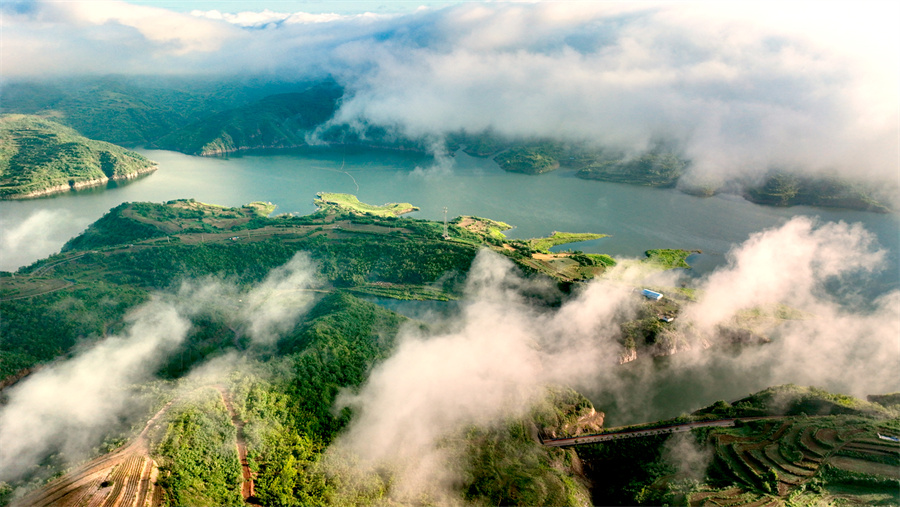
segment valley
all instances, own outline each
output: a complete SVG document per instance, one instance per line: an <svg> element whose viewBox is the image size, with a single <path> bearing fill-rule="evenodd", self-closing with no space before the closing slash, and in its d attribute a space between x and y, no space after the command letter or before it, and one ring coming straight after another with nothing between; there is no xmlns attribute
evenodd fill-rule
<svg viewBox="0 0 900 507"><path fill-rule="evenodd" d="M358 298L374 296L410 300L466 300L464 277L486 250L510 260L530 279L552 281L553 291L529 295L536 310L574 302L590 282L624 266L648 274L683 267L691 252L661 249L647 251L645 259L617 261L612 255L549 251L551 245L596 239L603 235L554 233L546 238L510 239L503 232L508 224L467 215L449 221L445 237L442 223L400 217L346 196L328 196L311 216L271 215L273 205L259 201L235 209L189 200L119 205L66 245L61 253L1 278L0 309L7 318L2 322L4 396L54 368L53 358L75 354L74 345L88 337L99 344L123 330L123 317L158 291L171 291L193 279L225 276L240 289L190 319L194 322L183 343L165 357L154 371L172 385L153 396L162 407L118 450L92 458L16 501L12 505L101 505L238 504L283 505L299 500L325 504L368 503L395 493L364 469L346 470L329 455L349 426L351 411L331 408L344 388L366 384L369 369L387 359L399 345L393 340L408 319ZM507 427L481 429L463 438L463 461L472 481L460 494L469 501L568 504L654 502L676 497L689 504L775 505L787 498L863 498L847 489L862 480L871 498L890 498L896 449L873 435L899 433L897 411L822 392L774 390L775 398L796 400L794 407L766 402L774 396L765 392L730 404L722 402L673 423L701 422L687 434L669 431L671 419L652 423L647 437L626 441L583 443L575 450L544 447L538 433L589 438L603 414L577 392L548 392L533 408L509 420ZM699 294L679 287L650 286L666 297L655 300L638 294L625 297L635 316L619 322L610 365L708 347L678 328L680 307L692 304ZM313 304L311 311L268 346L258 341L251 325L242 322L244 300L300 251L306 252L324 283L270 291L265 304ZM666 437L680 435L716 449L704 479L689 488L669 464L654 466ZM645 490L627 498L597 486L607 461L622 451L640 468L655 471L643 482ZM777 318L734 323L741 332L725 333L716 347L764 347L769 331L804 316L780 309ZM192 379L191 372L221 361L212 380ZM730 417L734 428L703 427L703 420ZM198 464L205 460L220 464L213 475ZM612 283L625 293L637 290L625 280ZM514 472L512 460L526 459L527 469ZM653 444L642 451L626 451L644 440ZM835 423L851 432L828 433ZM402 212L413 206L405 203L394 208ZM800 412L817 417L806 423ZM442 325L424 320L419 326Z"/></svg>

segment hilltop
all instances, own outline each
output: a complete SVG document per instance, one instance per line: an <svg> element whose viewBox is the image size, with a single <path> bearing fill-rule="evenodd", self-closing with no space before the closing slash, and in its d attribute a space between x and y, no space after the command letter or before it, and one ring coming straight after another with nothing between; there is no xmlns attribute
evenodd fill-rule
<svg viewBox="0 0 900 507"><path fill-rule="evenodd" d="M58 123L34 116L22 115L2 115L0 119L0 199L15 199L37 197L106 184L111 181L127 181L156 170L155 163L137 153L106 142L89 139Z"/></svg>

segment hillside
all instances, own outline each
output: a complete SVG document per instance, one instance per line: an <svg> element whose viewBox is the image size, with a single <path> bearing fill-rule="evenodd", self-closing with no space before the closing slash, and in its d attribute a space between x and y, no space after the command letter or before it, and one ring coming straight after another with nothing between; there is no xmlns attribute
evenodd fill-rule
<svg viewBox="0 0 900 507"><path fill-rule="evenodd" d="M702 506L729 505L764 506L791 505L891 505L900 500L900 445L878 435L897 435L900 430L900 413L847 396L830 393L815 388L788 385L769 388L732 404L720 401L685 418L655 423L651 427L666 428L691 421L732 420L730 425L701 427L684 434L663 431L661 435L619 440L608 444L587 444L576 448L584 461L588 478L594 479L593 501L603 505L679 505Z"/></svg>
<svg viewBox="0 0 900 507"><path fill-rule="evenodd" d="M661 153L652 151L631 159L606 160L599 158L585 164L576 174L580 178L632 184L637 184L656 187L674 187L686 168L687 163L671 153Z"/></svg>
<svg viewBox="0 0 900 507"><path fill-rule="evenodd" d="M329 119L335 113L337 101L344 91L334 83L324 82L299 93L272 95L244 106L224 111L190 124L155 141L155 147L196 155L215 155L250 149L295 147L307 144L305 136L316 127Z"/></svg>
<svg viewBox="0 0 900 507"><path fill-rule="evenodd" d="M312 305L302 319L280 333L272 348L254 343L250 328L234 320L242 312L222 297L223 311L196 314L186 338L155 369L155 374L178 388L134 387L146 411L114 431L109 441L122 442L134 427L138 439L110 454L101 454L15 504L44 506L49 502L104 502L123 506L140 499L154 505L239 504L241 468L232 445L241 439L253 478L253 501L268 505L361 503L347 495L358 489L356 472L322 468L325 451L349 420L349 411L335 412L332 408L341 389L363 383L373 364L388 356L403 317L357 297L375 294L383 297L443 299L459 297L460 283L481 244L480 236L454 225L450 241L443 239L441 224L406 218L374 215L334 206L305 217L266 217L272 208L261 203L233 209L187 200L163 204L131 203L118 206L65 246L63 253L2 278L0 335L0 378L12 385L60 356L66 357L127 327L127 313L152 299L152 292L176 290L183 280L218 277L246 290L260 284L301 251L309 255L325 284L310 290ZM534 417L543 425L566 425L566 411L585 408L583 396L573 394L548 398L535 414L501 428L488 428L464 435L471 473L458 492L463 498L494 504L523 498L543 503L586 505L587 494L564 450L543 447L531 437ZM208 383L187 377L188 371L229 351L239 352L245 363L223 379ZM357 491L374 502L389 491L384 485ZM38 480L57 469L48 464L20 480ZM47 456L50 463L64 463L63 455ZM375 474L366 478L376 484L384 479Z"/></svg>
<svg viewBox="0 0 900 507"><path fill-rule="evenodd" d="M72 128L88 137L129 147L146 145L193 122L220 112L254 102L269 95L292 92L308 88L308 83L284 83L246 79L198 78L147 76L105 76L92 78L72 78L47 81L9 81L3 83L0 112L30 114L52 119Z"/></svg>
<svg viewBox="0 0 900 507"><path fill-rule="evenodd" d="M709 196L718 193L736 193L758 204L780 206L806 205L883 212L891 212L894 188L878 189L867 183L824 176L806 177L791 173L772 172L761 181L736 179L711 183L689 182L682 177L690 171L690 161L683 157L675 144L657 141L642 151L627 153L598 139L588 143L568 143L558 139L532 139L501 136L492 130L447 132L441 138L409 138L400 126L355 122L351 125L330 122L346 92L331 77L295 82L271 82L260 79L216 79L106 76L102 78L74 79L52 82L4 82L2 113L32 114L58 121L89 137L128 146L148 146L195 155L217 155L252 149L276 149L303 146L310 141L332 145L436 153L452 153L460 149L473 156L493 158L503 170L533 175L559 170L573 171L576 178L668 188L675 187L692 195Z"/></svg>
<svg viewBox="0 0 900 507"><path fill-rule="evenodd" d="M886 202L879 201L872 189L843 179L825 176L816 178L807 176L797 176L782 172L774 172L766 177L761 185L747 187L743 194L746 199L759 204L779 206L810 205L862 210L883 213L892 211Z"/></svg>
<svg viewBox="0 0 900 507"><path fill-rule="evenodd" d="M156 164L139 154L106 142L91 140L58 123L37 117L24 115L2 115L0 119L0 198L11 199L37 197L106 184L111 181L123 181L132 179L156 170Z"/></svg>
<svg viewBox="0 0 900 507"><path fill-rule="evenodd" d="M511 240L502 235L508 224L468 215L452 221L445 239L441 223L367 213L368 206L344 195L342 200L307 216L268 216L273 206L263 202L232 209L184 199L167 203L126 203L114 209L66 245L62 253L0 278L0 394L6 396L32 377L74 360L111 336L122 336L133 324L136 310L172 297L189 307L190 327L163 357L140 356L155 379L114 387L132 400L134 408L108 427L86 455L50 446L40 465L0 480L0 505L10 500L13 489L34 487L68 469L66 473L20 498L13 505L135 504L160 505L376 505L394 498L392 470L360 467L352 458L331 452L354 415L353 408L334 409L340 395L364 384L375 367L393 355L399 330L433 326L432 322L414 322L364 298L452 300L461 296L461 283L481 247L502 253L535 278L553 277L561 290L553 296L549 285L534 304L552 306L569 296L575 276L590 278L617 263L609 255L547 254L535 247L584 237L560 232L546 239ZM898 446L877 436L900 434L897 409L809 388L786 386L769 389L730 404L722 400L689 416L644 425L657 433L646 437L571 446L541 445L553 438L582 438L605 431L603 410L566 386L548 387L525 414L487 425L467 427L440 440L460 478L451 488L453 499L473 505L627 505L672 502L693 505L777 505L798 497L807 502L896 502ZM677 314L679 305L692 295L672 290L662 301L642 300L636 318L620 323L639 354L665 355L670 325L659 316ZM249 315L275 315L262 305L306 310L262 341ZM689 251L651 250L640 264L650 271L681 266ZM319 281L299 287L276 284L298 257ZM697 447L708 464L699 469L681 469L671 450L675 445ZM728 419L726 427L699 427L675 436L664 430L674 423ZM890 404L892 396L872 397Z"/></svg>

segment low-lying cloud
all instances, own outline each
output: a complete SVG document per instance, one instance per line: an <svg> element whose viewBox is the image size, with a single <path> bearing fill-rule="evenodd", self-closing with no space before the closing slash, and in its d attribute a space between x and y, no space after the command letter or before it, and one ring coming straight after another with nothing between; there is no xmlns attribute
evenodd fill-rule
<svg viewBox="0 0 900 507"><path fill-rule="evenodd" d="M652 420L654 388L674 372L699 372L694 382L767 386L780 383L817 385L857 395L898 390L895 372L900 368L900 293L891 293L875 301L862 302L851 293L833 287L856 283L850 275L875 273L884 255L861 225L821 224L799 217L775 229L756 234L730 253L731 263L701 282L698 302L688 305L677 319L678 333L694 346L675 355L666 370L645 359L626 367L617 364L622 354L620 323L635 317L641 298L631 290L642 281L621 275L593 281L557 308L540 303L552 288L521 276L508 260L487 250L480 252L469 274L466 297L458 315L435 325L433 334L414 326L401 332L395 354L374 368L368 380L358 391L343 393L338 405L354 407L354 419L330 452L359 458L358 470L391 470L391 499L402 502L425 497L449 503L462 479L461 468L446 464L461 455L458 437L465 427L498 425L512 417L524 416L548 385L567 385L617 401L619 411L628 411L633 420ZM772 343L746 346L736 355L727 337L719 336L720 326L735 326L735 316L746 310L767 312L776 307L793 317L770 330ZM686 442L673 442L665 455L687 478L703 474L709 453Z"/></svg>
<svg viewBox="0 0 900 507"><path fill-rule="evenodd" d="M70 459L80 457L99 442L107 431L136 408L130 404L129 385L145 381L164 356L182 342L191 325L172 305L158 299L143 306L130 316L130 328L124 335L108 337L78 357L46 367L8 391L9 402L0 410L0 480L14 479L27 472L51 452L61 452Z"/></svg>
<svg viewBox="0 0 900 507"><path fill-rule="evenodd" d="M111 429L121 428L122 421L132 419L141 409L130 390L131 386L152 379L154 373L188 336L192 328L191 318L202 316L230 324L240 334L247 334L255 345L270 346L277 335L290 329L313 304L316 295L311 290L320 285L308 256L301 252L283 266L273 270L263 282L246 290L215 279L187 282L174 294L158 294L149 302L135 309L127 318L127 330L120 335L107 337L71 358L46 366L4 392L8 401L0 409L0 481L13 480L32 472L34 467L50 454L59 453L68 461L84 458Z"/></svg>
<svg viewBox="0 0 900 507"><path fill-rule="evenodd" d="M701 286L703 298L685 312L685 322L701 335L714 333L717 326L748 326L740 317L742 311L757 309L771 317L786 313L792 317L770 332L772 343L762 347L745 349L735 362L735 375L752 375L763 385L790 383L821 386L862 397L868 394L897 391L900 386L894 373L900 369L900 291L893 291L869 301L858 290L883 268L885 252L878 247L873 235L858 224L834 223L819 224L808 218L796 217L779 228L758 233L729 254L729 264L710 275Z"/></svg>
<svg viewBox="0 0 900 507"><path fill-rule="evenodd" d="M334 121L355 125L378 125L408 136L437 139L450 132L491 130L497 134L524 138L549 137L600 144L631 152L642 151L661 138L675 145L693 162L686 181L697 184L760 176L772 168L804 173L825 173L898 184L900 105L900 36L891 24L900 14L892 3L829 3L810 8L805 4L768 5L741 1L724 4L571 2L461 4L437 10L425 9L403 15L313 15L302 13L196 11L190 15L123 3L25 1L4 4L4 76L43 76L49 73L265 74L281 80L331 74L348 90Z"/></svg>
<svg viewBox="0 0 900 507"><path fill-rule="evenodd" d="M22 218L10 216L0 218L0 270L7 270L12 271L31 262L35 259L42 258L57 252L61 243L67 238L68 230L72 228L72 222L84 222L80 227L87 226L87 220L78 220L69 212L65 210L55 210L39 209Z"/></svg>
<svg viewBox="0 0 900 507"><path fill-rule="evenodd" d="M365 385L355 394L345 393L338 403L355 407L355 418L347 432L335 443L333 452L357 454L361 460L360 471L370 466L388 466L397 474L391 492L398 501L408 501L424 492L440 502L449 502L451 485L460 479L444 458L460 451L443 440L468 425L489 426L507 418L524 415L544 392L545 385L562 383L578 385L596 377L598 368L613 368L619 355L613 316L630 313L637 301L629 290L598 282L555 313L538 302L554 289L544 281L524 279L508 259L484 249L472 264L467 283L467 299L458 318L440 327L444 330L433 336L411 327L402 332L396 352L373 370Z"/></svg>

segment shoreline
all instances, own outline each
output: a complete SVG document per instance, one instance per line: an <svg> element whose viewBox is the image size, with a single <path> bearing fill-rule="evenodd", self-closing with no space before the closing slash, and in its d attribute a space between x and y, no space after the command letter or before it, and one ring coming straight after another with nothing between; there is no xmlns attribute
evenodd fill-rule
<svg viewBox="0 0 900 507"><path fill-rule="evenodd" d="M89 188L95 188L107 184L111 181L116 182L125 182L137 179L146 176L158 170L159 165L154 165L123 175L116 175L111 178L106 177L80 181L52 186L42 190L25 193L0 196L0 200L22 200L35 199L52 196L68 192L75 192Z"/></svg>

